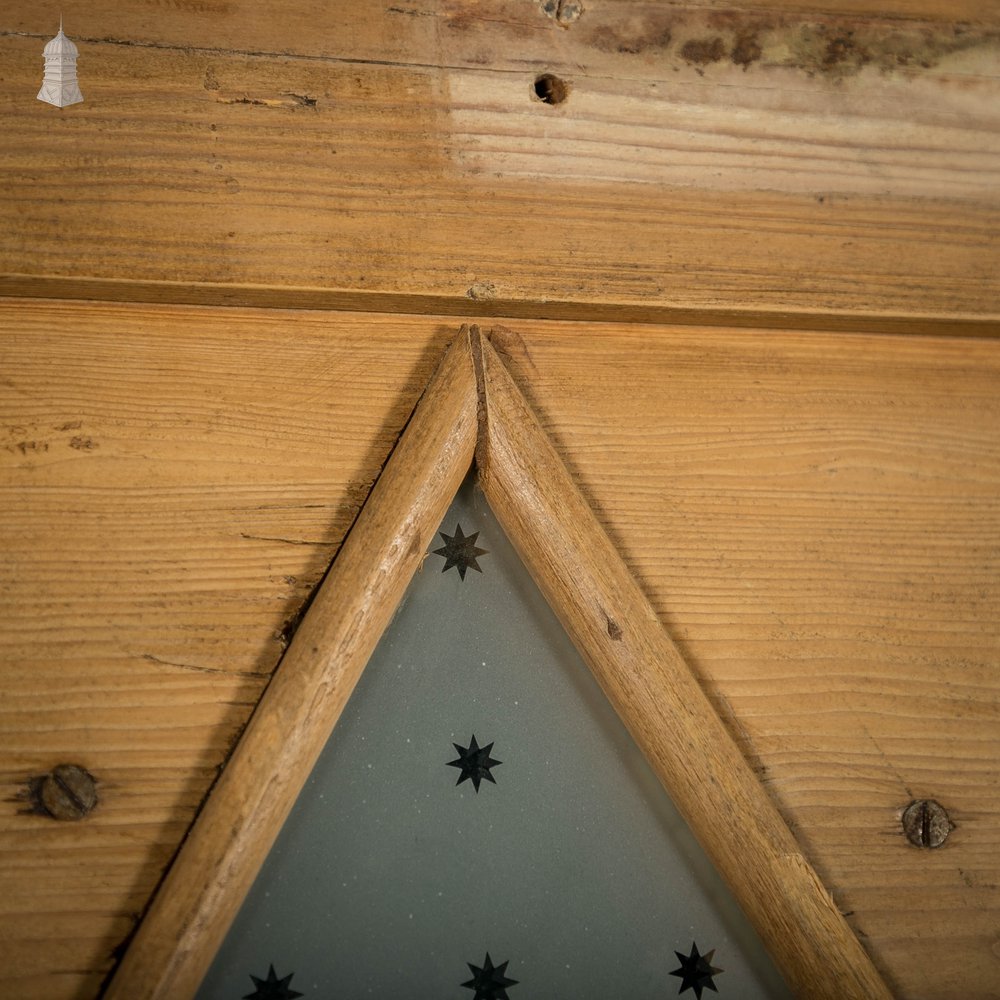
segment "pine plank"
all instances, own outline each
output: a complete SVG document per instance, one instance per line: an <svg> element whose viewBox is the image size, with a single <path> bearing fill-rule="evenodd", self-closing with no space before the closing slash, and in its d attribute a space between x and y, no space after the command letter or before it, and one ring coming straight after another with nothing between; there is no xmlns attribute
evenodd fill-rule
<svg viewBox="0 0 1000 1000"><path fill-rule="evenodd" d="M355 317L158 307L0 302L0 593L5 612L0 638L1 701L0 940L7 996L53 1000L94 996L118 948L144 907L283 651L285 633L335 553L434 366L447 331L433 322L388 318ZM21 795L28 779L66 761L83 764L98 778L101 802L93 815L75 825L28 814Z"/></svg>
<svg viewBox="0 0 1000 1000"><path fill-rule="evenodd" d="M0 270L7 293L489 314L801 325L831 322L939 329L997 324L1000 138L1000 4L891 4L788 4L767 11L593 0L578 21L562 27L535 2L290 5L277 17L269 4L236 1L125 10L106 2L76 14L84 103L61 112L36 102L45 11L21 3L0 18L2 163L6 180L0 203ZM570 98L558 107L533 100L532 81L545 70L565 76Z"/></svg>
<svg viewBox="0 0 1000 1000"><path fill-rule="evenodd" d="M994 996L998 979L997 923L1000 918L1000 628L1000 354L991 342L838 335L757 334L588 327L587 336L568 337L563 329L521 324L507 340L507 357L584 490L688 662L693 664L820 874L898 996L915 1000ZM903 837L898 819L904 806L923 797L943 803L957 828L936 852L912 848Z"/></svg>
<svg viewBox="0 0 1000 1000"><path fill-rule="evenodd" d="M1000 3L993 0L784 0L738 4L725 0L669 0L589 0L580 14L557 17L546 0L411 0L398 4L361 0L348 5L329 5L310 0L299 0L283 5L281 18L259 0L193 0L153 6L117 6L110 0L96 0L84 10L74 11L65 24L71 37L110 39L143 46L212 49L241 49L250 53L277 53L363 61L408 62L416 51L432 47L446 57L441 64L483 64L478 53L501 33L516 33L520 47L490 51L490 64L507 68L546 58L561 68L569 64L568 54L582 35L592 61L606 54L645 56L632 62L637 68L655 57L685 62L679 51L700 32L736 33L750 29L786 30L820 25L844 33L871 25L898 32L933 30L927 43L936 58L946 53L953 25L964 27L974 47L982 29L1000 22ZM59 23L60 7L51 0L41 0L37 5L14 4L5 12L6 30L33 35Z"/></svg>
<svg viewBox="0 0 1000 1000"><path fill-rule="evenodd" d="M759 779L623 561L495 351L475 327L473 350L481 389L482 425L476 456L483 492L524 562L639 747L750 920L794 996L806 1000L891 1000L891 994L826 887L822 884Z"/></svg>

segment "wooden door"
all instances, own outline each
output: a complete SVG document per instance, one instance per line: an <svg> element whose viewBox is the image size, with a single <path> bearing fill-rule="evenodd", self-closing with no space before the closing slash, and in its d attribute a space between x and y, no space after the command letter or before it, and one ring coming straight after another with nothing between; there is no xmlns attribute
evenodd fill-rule
<svg viewBox="0 0 1000 1000"><path fill-rule="evenodd" d="M840 908L896 994L905 998L991 997L998 979L1000 493L997 5L775 3L763 11L635 2L537 3L295 4L283 12L251 1L133 9L98 2L65 26L78 45L82 104L60 111L36 101L43 46L59 17L20 3L0 14L4 183L0 206L0 475L3 833L0 938L9 993L47 999L96 997L197 812L438 361L465 318L507 328L496 343L580 488ZM43 815L41 779L59 764L78 764L97 779L98 806L77 822ZM911 845L900 820L909 803L939 802L935 849Z"/></svg>

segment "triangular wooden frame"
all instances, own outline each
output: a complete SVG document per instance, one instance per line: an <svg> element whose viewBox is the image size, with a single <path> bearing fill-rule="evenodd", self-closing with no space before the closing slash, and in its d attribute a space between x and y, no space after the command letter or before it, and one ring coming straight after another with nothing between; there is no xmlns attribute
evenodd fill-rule
<svg viewBox="0 0 1000 1000"><path fill-rule="evenodd" d="M735 743L569 474L496 351L476 327L463 327L431 381L234 751L132 940L104 995L110 1000L181 1000L192 997L474 458L482 488L501 525L648 760L753 924L796 996L830 1000L888 1000L890 993Z"/></svg>

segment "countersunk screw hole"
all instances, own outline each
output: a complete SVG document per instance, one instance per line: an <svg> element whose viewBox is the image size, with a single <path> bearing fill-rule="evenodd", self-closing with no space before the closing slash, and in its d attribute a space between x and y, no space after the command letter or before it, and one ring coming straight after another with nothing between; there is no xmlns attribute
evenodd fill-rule
<svg viewBox="0 0 1000 1000"><path fill-rule="evenodd" d="M535 98L546 104L555 105L563 103L568 98L569 88L565 81L554 75L546 73L536 78L533 85L533 93Z"/></svg>

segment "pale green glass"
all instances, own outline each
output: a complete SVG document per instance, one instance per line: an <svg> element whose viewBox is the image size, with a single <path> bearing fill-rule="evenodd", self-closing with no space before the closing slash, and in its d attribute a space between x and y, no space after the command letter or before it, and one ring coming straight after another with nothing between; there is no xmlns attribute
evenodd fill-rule
<svg viewBox="0 0 1000 1000"><path fill-rule="evenodd" d="M518 984L506 987L509 1000L651 1000L699 993L672 974L694 943L721 969L703 995L749 1000L790 996L750 926L705 857L521 564L472 479L464 485L442 525L443 532L478 533L480 571L442 570L438 536L361 680L198 993L198 1000L228 1000L256 995L251 975L265 981L272 963L276 979L310 999L476 1000L476 990L463 986L488 955ZM461 771L448 765L474 734L500 762L476 792L471 781L455 785Z"/></svg>

